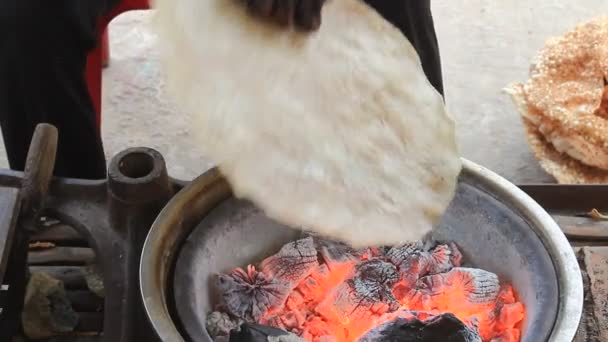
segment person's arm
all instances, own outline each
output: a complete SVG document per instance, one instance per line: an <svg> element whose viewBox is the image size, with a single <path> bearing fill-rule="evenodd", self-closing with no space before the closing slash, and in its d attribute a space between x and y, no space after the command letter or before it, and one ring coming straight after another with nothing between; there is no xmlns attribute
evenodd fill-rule
<svg viewBox="0 0 608 342"><path fill-rule="evenodd" d="M248 7L255 14L275 21L280 24L286 26L291 26L308 31L317 30L321 23L321 9L326 0L245 0Z"/></svg>

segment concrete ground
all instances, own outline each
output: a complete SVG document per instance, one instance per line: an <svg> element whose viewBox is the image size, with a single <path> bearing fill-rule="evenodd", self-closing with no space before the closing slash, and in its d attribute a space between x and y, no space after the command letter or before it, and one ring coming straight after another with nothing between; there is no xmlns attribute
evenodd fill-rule
<svg viewBox="0 0 608 342"><path fill-rule="evenodd" d="M490 0L434 0L433 7L443 60L447 104L458 123L458 138L463 156L481 164L517 183L534 182L550 182L551 178L544 174L531 154L524 137L518 114L502 90L509 82L526 80L529 62L548 37L562 34L576 24L608 11L608 3L604 0L539 0L535 1L519 0L502 1ZM159 150L165 156L172 176L186 179L194 177L208 168L212 164L199 153L185 115L176 111L174 106L168 101L159 68L156 40L148 25L152 11L128 13L115 20L111 26L112 58L110 67L104 73L103 133L107 155L111 156L125 148L135 146L148 146ZM6 159L1 152L0 166L6 166Z"/></svg>

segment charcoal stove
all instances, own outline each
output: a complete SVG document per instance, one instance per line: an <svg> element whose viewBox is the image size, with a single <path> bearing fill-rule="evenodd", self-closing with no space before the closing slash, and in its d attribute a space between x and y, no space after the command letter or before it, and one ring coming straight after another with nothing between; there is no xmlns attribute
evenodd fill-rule
<svg viewBox="0 0 608 342"><path fill-rule="evenodd" d="M184 188L168 203L154 223L144 246L140 270L141 290L148 315L156 331L163 341L212 341L205 324L208 315L219 301L219 297L213 286L216 274L256 262L278 250L281 246L300 237L302 231L285 227L269 219L251 204L234 198L227 183L216 170L211 170ZM566 238L552 219L542 208L515 186L490 171L465 160L464 168L459 180L458 191L442 223L433 233L433 239L457 242L470 264L493 272L514 285L527 309L527 314L522 329L522 342L550 341L568 342L573 340L581 316L583 301L583 292L578 264Z"/></svg>
<svg viewBox="0 0 608 342"><path fill-rule="evenodd" d="M190 184L169 178L161 154L151 149L137 148L124 151L111 160L108 180L97 181L51 178L57 134L53 127L41 125L34 136L25 173L0 169L0 277L3 285L0 291L0 335L3 341L16 334L24 296L29 238L47 234L39 228L39 216L53 216L75 228L79 235L70 242L91 247L102 274L106 292L103 302L104 310L93 335L86 331L54 338L52 342L155 341L211 341L204 326L206 316L217 299L209 283L211 274L256 261L300 235L300 231L286 228L270 220L249 203L234 199L226 182L216 170L209 171ZM530 313L524 326L524 341L571 341L581 315L582 293L578 267L567 242L554 223L541 208L512 185L488 171L466 161L458 194L444 222L435 233L437 239L455 240L462 246L466 257L475 265L495 272L516 285ZM469 231L468 237L458 236L461 231ZM143 243L152 225L144 247Z"/></svg>
<svg viewBox="0 0 608 342"><path fill-rule="evenodd" d="M73 334L63 334L50 341L95 341L130 342L139 338L145 341L156 341L157 337L147 320L139 293L138 269L141 249L151 223L165 204L184 183L168 178L164 160L158 152L147 148L133 148L120 153L110 161L107 180L92 181L62 178L52 178L58 134L56 129L49 125L39 125L36 130L30 147L25 173L0 169L0 279L3 283L0 300L0 334L2 341L10 341L11 337L19 334L28 266L28 243L33 236L51 240L54 232L44 231L40 222L40 217L49 216L57 219L75 229L67 231L69 242L67 246L35 254L29 253L29 261L40 264L37 268L46 271L83 269L86 261L79 259L95 259L105 286L105 299L99 299L104 310L91 310L82 315L80 324L88 325L81 331L77 331ZM55 251L65 251L72 264L71 268L52 266ZM82 275L67 274L73 279Z"/></svg>

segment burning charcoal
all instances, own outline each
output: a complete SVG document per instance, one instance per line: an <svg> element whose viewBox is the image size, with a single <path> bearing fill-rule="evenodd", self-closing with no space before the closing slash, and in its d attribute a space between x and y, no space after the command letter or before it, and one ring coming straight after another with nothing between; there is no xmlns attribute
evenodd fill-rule
<svg viewBox="0 0 608 342"><path fill-rule="evenodd" d="M228 314L219 312L213 312L207 316L206 324L206 328L209 334L212 338L216 339L221 336L229 336L232 330L237 330L243 322L237 319L233 320Z"/></svg>
<svg viewBox="0 0 608 342"><path fill-rule="evenodd" d="M318 316L313 316L306 322L305 329L300 336L308 341L337 342L341 340L334 336L334 332L332 328L331 323L324 319Z"/></svg>
<svg viewBox="0 0 608 342"><path fill-rule="evenodd" d="M431 252L431 257L428 269L426 274L434 274L449 272L452 268L460 266L462 261L462 255L457 247L453 242L448 244L441 244L436 246Z"/></svg>
<svg viewBox="0 0 608 342"><path fill-rule="evenodd" d="M263 272L274 278L280 279L288 283L292 290L315 269L319 266L316 248L312 236L304 239L298 240L284 245L278 253L262 261L260 268Z"/></svg>
<svg viewBox="0 0 608 342"><path fill-rule="evenodd" d="M493 325L493 332L498 332L501 334L497 335L496 333L492 334L492 342L512 342L519 341L519 329L515 328L525 317L525 309L522 303L518 302L515 298L513 288L509 285L503 285L496 302L496 306L489 317L489 319Z"/></svg>
<svg viewBox="0 0 608 342"><path fill-rule="evenodd" d="M479 269L457 267L446 273L427 276L418 281L416 287L417 291L427 295L427 299L432 300L434 309L445 310L457 308L473 304L486 304L495 302L500 290L499 278L493 273Z"/></svg>
<svg viewBox="0 0 608 342"><path fill-rule="evenodd" d="M414 243L409 243L391 248L386 252L386 256L389 260L392 263L398 267L409 259L410 259L412 254L419 253L423 251L422 245L419 241Z"/></svg>
<svg viewBox="0 0 608 342"><path fill-rule="evenodd" d="M525 316L525 308L516 299L515 291L508 285L500 286L497 275L483 270L461 267L462 255L454 243L438 243L431 240L389 248L371 248L356 250L342 243L324 239L308 237L283 246L279 252L263 261L258 271L251 265L246 270L238 269L229 274L220 276L219 289L222 294L224 314L214 313L208 317L208 331L216 336L215 342L247 341L281 342L300 342L305 341L326 342L349 341L371 342L414 341L515 342L520 331L514 326ZM241 319L247 323L241 331Z"/></svg>
<svg viewBox="0 0 608 342"><path fill-rule="evenodd" d="M293 332L299 332L303 331L306 320L305 314L297 310L289 310L291 311L283 312L279 313L279 314L261 322L261 323L288 331Z"/></svg>
<svg viewBox="0 0 608 342"><path fill-rule="evenodd" d="M275 336L277 337L272 336L268 337L268 342L309 342L295 335L291 334L288 335L282 336Z"/></svg>
<svg viewBox="0 0 608 342"><path fill-rule="evenodd" d="M240 331L233 331L230 336L230 342L306 342L306 341L285 331L267 326L265 326L254 324L250 324L245 323L241 327Z"/></svg>
<svg viewBox="0 0 608 342"><path fill-rule="evenodd" d="M291 289L286 283L267 274L257 271L251 264L246 271L239 268L235 270L230 274L223 274L218 277L218 287L222 296L223 302L228 312L234 316L249 321L258 321L271 310L280 308L284 303Z"/></svg>
<svg viewBox="0 0 608 342"><path fill-rule="evenodd" d="M365 308L373 312L379 312L374 307L378 302L387 305L388 309L381 307L382 313L389 311L394 311L398 309L399 304L393 295L391 288L399 279L399 275L395 266L379 259L373 259L357 266L356 277L347 281L357 306L352 309Z"/></svg>
<svg viewBox="0 0 608 342"><path fill-rule="evenodd" d="M427 275L429 269L431 265L432 258L429 252L423 250L421 243L412 243L401 246L392 248L387 252L386 256L391 263L398 267L401 277L399 284L397 285L395 293L400 297L408 292L412 288L414 287L419 278Z"/></svg>
<svg viewBox="0 0 608 342"><path fill-rule="evenodd" d="M469 327L452 314L445 314L433 317L423 322L417 318L406 318L400 317L394 320L376 327L361 338L357 342L373 342L414 341L469 342L483 342L478 333Z"/></svg>
<svg viewBox="0 0 608 342"><path fill-rule="evenodd" d="M395 311L399 308L399 302L394 298L391 288L398 280L399 276L395 266L390 263L377 259L364 262L357 266L355 277L347 280L335 289L315 310L329 320L337 322L350 322L349 329L356 329L356 322L367 319L373 316Z"/></svg>
<svg viewBox="0 0 608 342"><path fill-rule="evenodd" d="M285 308L292 311L298 311L306 313L310 313L323 301L331 294L334 289L342 284L346 279L354 274L355 263L346 263L344 264L336 264L330 273L326 264L321 265L319 268L303 281L299 285L291 294L286 303Z"/></svg>
<svg viewBox="0 0 608 342"><path fill-rule="evenodd" d="M317 238L315 241L316 249L317 249L325 264L327 264L329 268L336 264L341 264L351 262L357 259L357 252L352 248L346 244L325 239L321 239Z"/></svg>
<svg viewBox="0 0 608 342"><path fill-rule="evenodd" d="M288 300L288 306L292 304L291 308L299 306L305 302L317 300L319 297L324 296L324 293L330 289L326 289L332 285L327 283L328 279L332 273L326 264L322 264L314 272L300 283Z"/></svg>
<svg viewBox="0 0 608 342"><path fill-rule="evenodd" d="M394 265L383 261L379 259L372 259L372 260L364 262L357 266L356 271L356 279L359 279L364 282L374 283L380 286L381 285L388 288L395 284L399 279L399 275L395 266Z"/></svg>
<svg viewBox="0 0 608 342"><path fill-rule="evenodd" d="M509 329L501 334L500 336L494 338L489 342L516 342L520 341L520 331L517 329Z"/></svg>
<svg viewBox="0 0 608 342"><path fill-rule="evenodd" d="M525 310L522 303L517 302L515 303L505 304L503 303L494 310L498 311L498 317L496 323L497 328L504 330L509 329L515 327L518 323L524 319L525 314Z"/></svg>

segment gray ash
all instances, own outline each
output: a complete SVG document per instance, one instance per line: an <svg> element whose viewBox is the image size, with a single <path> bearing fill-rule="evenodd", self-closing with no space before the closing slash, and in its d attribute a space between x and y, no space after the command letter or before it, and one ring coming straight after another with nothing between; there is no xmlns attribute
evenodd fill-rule
<svg viewBox="0 0 608 342"><path fill-rule="evenodd" d="M289 284L293 289L301 281L309 275L315 268L319 266L317 252L312 236L304 239L294 241L284 245L278 253L265 259L260 265L260 269L267 274L284 282Z"/></svg>
<svg viewBox="0 0 608 342"><path fill-rule="evenodd" d="M288 296L291 289L287 283L262 272L258 272L253 266L248 266L247 271L240 269L236 269L232 273L219 275L217 285L222 295L223 304L228 313L238 318L249 321L258 321L270 310L282 306Z"/></svg>
<svg viewBox="0 0 608 342"><path fill-rule="evenodd" d="M446 273L432 275L421 278L417 283L416 290L427 293L431 297L441 296L440 295L453 297L452 300L462 300L462 304L471 304L469 305L495 303L500 290L500 285L498 277L494 274L480 269L468 268L454 268Z"/></svg>
<svg viewBox="0 0 608 342"><path fill-rule="evenodd" d="M239 330L234 330L230 335L229 342L306 342L306 341L298 337L283 330L274 328L272 327L246 323L241 326Z"/></svg>

